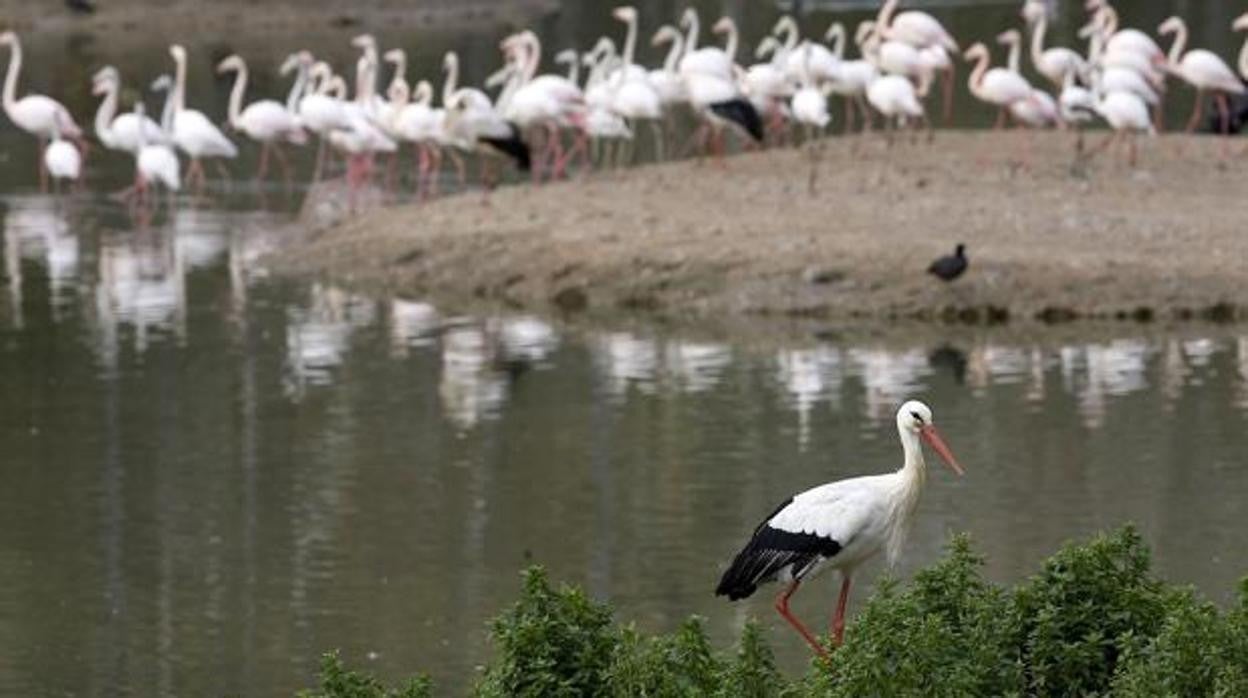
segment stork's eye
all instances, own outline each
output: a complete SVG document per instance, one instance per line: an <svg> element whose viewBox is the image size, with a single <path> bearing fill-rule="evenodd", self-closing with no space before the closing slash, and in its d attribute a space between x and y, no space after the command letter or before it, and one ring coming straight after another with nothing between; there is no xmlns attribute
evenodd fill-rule
<svg viewBox="0 0 1248 698"><path fill-rule="evenodd" d="M912 411L911 415L921 426L924 422L922 416L916 411Z"/></svg>

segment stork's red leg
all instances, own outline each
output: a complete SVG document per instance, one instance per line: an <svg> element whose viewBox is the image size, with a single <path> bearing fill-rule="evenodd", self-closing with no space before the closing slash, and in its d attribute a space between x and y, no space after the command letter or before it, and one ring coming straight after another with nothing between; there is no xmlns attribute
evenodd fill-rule
<svg viewBox="0 0 1248 698"><path fill-rule="evenodd" d="M836 646L840 646L843 640L844 628L845 623L844 618L850 591L851 581L850 576L844 576L836 610L832 622L832 630L834 637L834 642Z"/></svg>
<svg viewBox="0 0 1248 698"><path fill-rule="evenodd" d="M780 615L796 629L803 638L821 658L827 659L827 652L818 642L810 631L795 617L791 614L788 604L790 598L800 585L800 580L794 580L777 598L775 606Z"/></svg>

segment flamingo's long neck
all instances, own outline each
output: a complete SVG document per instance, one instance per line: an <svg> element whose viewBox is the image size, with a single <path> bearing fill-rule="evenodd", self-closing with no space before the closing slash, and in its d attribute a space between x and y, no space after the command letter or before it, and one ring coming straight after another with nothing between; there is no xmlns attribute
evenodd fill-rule
<svg viewBox="0 0 1248 698"><path fill-rule="evenodd" d="M179 113L185 109L186 58L184 54L177 54L175 57L175 82L173 90L174 104L175 113Z"/></svg>
<svg viewBox="0 0 1248 698"><path fill-rule="evenodd" d="M827 39L830 43L830 50L837 59L843 59L846 39L846 33L844 25L839 22L835 22L828 30Z"/></svg>
<svg viewBox="0 0 1248 698"><path fill-rule="evenodd" d="M287 108L292 114L298 113L298 103L307 85L308 77L308 67L301 61L297 68L296 78L288 95Z"/></svg>
<svg viewBox="0 0 1248 698"><path fill-rule="evenodd" d="M1032 30L1031 42L1030 46L1031 58L1034 66L1038 67L1042 64L1043 44L1047 29L1047 16L1040 13Z"/></svg>
<svg viewBox="0 0 1248 698"><path fill-rule="evenodd" d="M786 16L782 27L781 28L785 35L782 45L786 54L792 51L797 47L799 36L799 30L795 20L791 16Z"/></svg>
<svg viewBox="0 0 1248 698"><path fill-rule="evenodd" d="M112 143L113 137L111 126L118 102L118 87L115 82L109 81L104 97L97 110L94 123L97 137L102 143L108 144Z"/></svg>
<svg viewBox="0 0 1248 698"><path fill-rule="evenodd" d="M672 35L671 45L664 61L664 71L670 74L676 72L678 62L682 53L684 41L682 36L678 34Z"/></svg>
<svg viewBox="0 0 1248 698"><path fill-rule="evenodd" d="M1021 49L1019 39L1016 37L1008 41L1009 50L1007 64L1010 71L1016 73L1021 73Z"/></svg>
<svg viewBox="0 0 1248 698"><path fill-rule="evenodd" d="M444 59L444 64L446 68L446 76L443 83L442 96L443 105L448 104L451 100L457 87L459 67L457 54L453 52L448 52Z"/></svg>
<svg viewBox="0 0 1248 698"><path fill-rule="evenodd" d="M526 39L526 43L528 50L528 61L525 67L524 75L526 83L532 80L535 76L541 60L541 45L540 41L535 34L529 34Z"/></svg>
<svg viewBox="0 0 1248 698"><path fill-rule="evenodd" d="M165 101L162 109L160 127L166 138L172 135L173 128L174 108L175 96L172 87L166 93ZM144 129L141 121L138 128L141 133Z"/></svg>
<svg viewBox="0 0 1248 698"><path fill-rule="evenodd" d="M1248 38L1246 38L1244 44L1241 49L1238 58L1238 69L1241 75L1248 76Z"/></svg>
<svg viewBox="0 0 1248 698"><path fill-rule="evenodd" d="M22 60L22 53L19 41L15 37L11 45L11 56L3 88L3 106L7 114L15 106L16 102L16 88Z"/></svg>
<svg viewBox="0 0 1248 698"><path fill-rule="evenodd" d="M896 9L898 0L887 0L881 7L876 19L876 27L882 36L886 33L892 20L892 16Z"/></svg>
<svg viewBox="0 0 1248 698"><path fill-rule="evenodd" d="M1176 24L1175 37L1169 52L1168 61L1171 66L1178 66L1182 58L1187 39L1188 30L1185 24L1181 21Z"/></svg>
<svg viewBox="0 0 1248 698"><path fill-rule="evenodd" d="M231 93L228 104L227 114L229 122L233 128L240 128L241 107L243 94L245 90L248 77L246 65L240 63L238 66L234 84Z"/></svg>
<svg viewBox="0 0 1248 698"><path fill-rule="evenodd" d="M726 31L726 40L724 50L730 61L735 62L735 58L737 51L739 39L738 32L735 22L729 19Z"/></svg>
<svg viewBox="0 0 1248 698"><path fill-rule="evenodd" d="M699 31L699 18L695 11L688 14L688 23L687 32L685 38L684 48L686 56L696 50Z"/></svg>
<svg viewBox="0 0 1248 698"><path fill-rule="evenodd" d="M988 68L989 57L986 51L979 55L975 66L972 70L968 79L968 89L977 96L981 94L980 87L983 78Z"/></svg>
<svg viewBox="0 0 1248 698"><path fill-rule="evenodd" d="M633 16L629 18L623 54L623 60L625 69L629 68L633 63L637 33L637 18Z"/></svg>

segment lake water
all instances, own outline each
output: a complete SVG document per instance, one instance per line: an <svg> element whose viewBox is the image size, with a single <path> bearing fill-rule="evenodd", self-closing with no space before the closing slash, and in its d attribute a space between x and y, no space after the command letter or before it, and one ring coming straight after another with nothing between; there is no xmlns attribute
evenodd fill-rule
<svg viewBox="0 0 1248 698"><path fill-rule="evenodd" d="M368 298L331 285L270 280L257 262L298 201L277 196L263 212L248 190L198 205L185 198L144 226L101 194L59 200L35 195L32 139L0 127L0 234L0 649L0 695L282 695L313 682L319 653L333 648L387 678L425 669L451 692L466 686L489 651L485 622L516 597L520 569L537 561L613 603L623 617L655 631L697 612L723 645L750 615L762 618L786 668L798 670L808 651L771 610L769 594L732 606L711 594L720 571L763 514L794 491L828 480L891 469L901 462L892 413L906 397L924 398L969 473L962 480L934 469L901 572L932 562L951 531L972 532L995 580L1017 580L1067 539L1135 520L1154 547L1160 573L1225 602L1248 564L1242 533L1248 497L1248 331L1170 335L1134 329L1027 344L994 335L928 328L922 340L760 342L755 338L724 340L632 327L608 331L569 329L526 316L455 317L419 299ZM64 97L80 115L91 112L86 77L117 48L67 40L26 46L36 65L22 84ZM564 12L539 21L543 34L584 43L612 26L601 3L569 3ZM1013 2L941 9L961 36L990 35L1017 12ZM496 32L419 42L426 67L451 45L465 49L474 75L491 68ZM1231 3L1176 3L1226 56L1234 39L1218 28ZM118 189L131 174L128 159L96 152L90 164L92 191ZM227 86L210 79L207 51L199 52L191 101L222 114ZM123 75L144 77L166 63L162 36L121 55ZM820 627L836 591L830 578L808 586L794 605ZM757 28L769 24L776 10L739 2L699 4L706 19L724 7ZM1135 25L1153 27L1165 12L1154 3L1118 3ZM675 17L678 3L648 2L642 16ZM196 37L193 47L232 48L222 37ZM351 29L332 34L346 60ZM295 41L269 43L273 64ZM261 70L259 91L281 89ZM813 29L831 16L823 11L804 20Z"/></svg>
<svg viewBox="0 0 1248 698"><path fill-rule="evenodd" d="M891 469L900 463L892 412L908 396L925 399L969 474L933 471L902 572L933 560L951 531L970 531L989 558L992 577L1009 581L1029 572L1062 541L1132 520L1143 526L1163 574L1224 602L1248 564L1242 533L1248 490L1248 336L1108 336L1038 346L961 333L917 343L806 342L761 348L756 341L716 341L643 330L569 331L528 316L451 317L418 300L371 299L326 284L290 284L266 278L255 259L285 214L180 209L170 218L136 231L116 204L86 197L61 203L29 194L3 200L3 280L0 291L0 640L0 695L278 695L311 682L319 652L333 648L387 676L428 669L447 687L462 686L488 652L484 622L516 596L520 568L541 561L559 578L581 583L647 629L669 628L688 613L701 613L722 643L751 615L763 618L787 667L798 667L807 650L772 614L769 595L733 606L711 595L717 575L760 517L791 492L827 480ZM821 618L835 589L830 579L809 586L796 606Z"/></svg>

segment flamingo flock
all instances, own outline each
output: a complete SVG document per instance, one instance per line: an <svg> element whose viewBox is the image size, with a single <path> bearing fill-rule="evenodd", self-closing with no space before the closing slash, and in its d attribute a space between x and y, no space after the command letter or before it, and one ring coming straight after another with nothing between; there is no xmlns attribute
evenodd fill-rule
<svg viewBox="0 0 1248 698"><path fill-rule="evenodd" d="M1244 95L1248 71L1248 41L1233 68L1214 52L1190 46L1185 20L1171 16L1151 33L1123 26L1110 0L1086 0L1087 21L1078 34L1086 48L1047 45L1050 4L1042 0L1024 0L1017 26L966 47L929 13L900 7L900 0L884 0L875 18L859 23L852 35L859 57L847 56L851 36L842 22L833 22L819 38L804 38L792 16L781 17L753 51L755 63L743 65L738 26L731 17L720 18L709 28L716 41L701 44L701 19L693 7L649 34L651 47L667 47L661 65L648 68L636 60L644 22L634 6L616 7L611 16L621 24L619 36L603 36L586 52L568 48L552 56L561 72L543 72L543 43L532 30L518 31L499 42L501 67L480 86L461 85L458 54L446 52L439 76L423 76L409 83L407 54L397 48L382 52L370 34L351 40L359 59L342 73L304 49L289 55L280 69L293 80L285 100L248 96L250 69L243 57L231 54L216 66L234 79L225 116L218 120L187 106L187 49L171 45L172 73L152 84L166 93L163 109L149 117L141 100L128 109L121 104L122 78L116 67L103 66L93 75L93 94L100 98L93 125L99 146L134 158L136 180L124 195L137 203L149 203L152 189L204 191L206 161L215 165L223 182L230 178L223 162L237 158L240 135L260 148L256 181L264 181L274 160L288 186L295 176L287 152L316 140L316 164L311 179L318 183L341 159L344 185L353 193L370 184L394 188L402 153L410 150L415 194L422 199L437 195L444 163L450 162L461 188L467 184L469 156L478 159L480 181L487 191L497 183L507 163L539 183L602 166L614 150L616 164L632 157L634 142L648 137L659 159L681 152L674 125L691 120L697 125L682 151L723 156L730 136L747 149L783 144L800 131L803 142L817 142L833 123L832 98L843 102L843 130L925 128L931 135L933 109L949 120L958 65L968 65L968 93L997 115L995 128L1066 129L1078 132L1077 149L1083 154L1083 125L1102 121L1111 132L1089 155L1123 142L1130 164L1137 162L1136 135L1159 132L1168 83L1177 79L1196 95L1186 131L1200 125L1206 97L1215 104L1217 131L1230 134L1233 97ZM0 38L11 54L3 88L3 109L12 123L38 140L40 188L81 180L89 151L86 133L63 103L42 94L18 95L23 53L17 34L6 30ZM1233 22L1229 31L1248 32L1247 12ZM1023 73L1023 57L1029 58L1036 82ZM1006 49L1004 62L993 57L996 46Z"/></svg>

